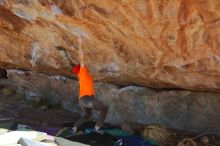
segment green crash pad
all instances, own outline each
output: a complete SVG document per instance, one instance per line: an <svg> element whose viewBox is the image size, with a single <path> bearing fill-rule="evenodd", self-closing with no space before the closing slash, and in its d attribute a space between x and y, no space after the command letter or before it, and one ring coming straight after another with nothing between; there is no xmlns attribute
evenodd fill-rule
<svg viewBox="0 0 220 146"><path fill-rule="evenodd" d="M129 136L133 135L120 129L103 129L102 131L110 135L118 137L119 136Z"/></svg>
<svg viewBox="0 0 220 146"><path fill-rule="evenodd" d="M56 135L58 137L67 137L72 135L71 132L72 131L71 127L65 127L59 131Z"/></svg>
<svg viewBox="0 0 220 146"><path fill-rule="evenodd" d="M102 131L110 135L115 136L130 136L133 135L120 129L102 129ZM65 127L59 131L56 135L58 137L67 137L72 135L71 132L72 131L71 127ZM94 129L90 128L84 130L86 131L84 132L89 131L95 131Z"/></svg>

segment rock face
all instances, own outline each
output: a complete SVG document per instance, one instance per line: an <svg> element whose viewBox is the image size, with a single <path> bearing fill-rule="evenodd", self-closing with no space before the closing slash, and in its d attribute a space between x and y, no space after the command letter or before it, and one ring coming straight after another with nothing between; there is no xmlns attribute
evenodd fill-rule
<svg viewBox="0 0 220 146"><path fill-rule="evenodd" d="M96 80L123 85L129 85L133 84L151 87L166 88L180 88L201 91L220 91L220 52L219 48L220 42L220 2L217 0L201 0L197 1L193 0L129 0L53 0L0 0L0 66L7 68L19 68L36 72L58 75L71 76L70 71L70 65L65 52L56 48L65 48L75 64L79 62L77 51L77 44L76 39L78 35L83 35L85 39L83 46L85 50L87 62L88 66Z"/></svg>
<svg viewBox="0 0 220 146"><path fill-rule="evenodd" d="M108 105L109 109L106 121L117 124L138 122L144 124L155 123L164 125L169 127L196 132L212 132L220 135L220 93L204 92L195 92L184 90L157 90L143 87L131 86L121 87L109 84L100 83L96 83L96 97ZM77 81L57 76L47 76L29 72L11 70L9 73L9 82L16 88L18 92L29 100L33 100L38 101L47 99L48 103L54 105L58 104L66 109L83 114L78 104L78 85ZM97 118L98 113L94 114L94 118Z"/></svg>

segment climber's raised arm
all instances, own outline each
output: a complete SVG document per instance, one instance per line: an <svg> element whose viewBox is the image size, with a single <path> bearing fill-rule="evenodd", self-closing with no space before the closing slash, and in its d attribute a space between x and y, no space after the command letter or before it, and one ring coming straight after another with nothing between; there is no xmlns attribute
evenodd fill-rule
<svg viewBox="0 0 220 146"><path fill-rule="evenodd" d="M85 62L84 51L82 47L83 37L81 36L79 38L78 36L79 50L80 66L82 67L85 67Z"/></svg>

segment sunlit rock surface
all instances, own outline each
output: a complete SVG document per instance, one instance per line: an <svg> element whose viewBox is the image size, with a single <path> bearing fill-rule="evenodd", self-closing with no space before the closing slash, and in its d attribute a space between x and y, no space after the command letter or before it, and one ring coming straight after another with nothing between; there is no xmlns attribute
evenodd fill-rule
<svg viewBox="0 0 220 146"><path fill-rule="evenodd" d="M86 59L88 66L96 80L104 81L116 84L131 84L163 88L181 88L193 90L214 91L219 91L220 87L220 51L219 47L220 43L220 1L216 0L201 0L197 1L193 0L130 0L61 0L0 0L0 66L8 68L20 68L49 74L58 75L71 76L70 71L70 65L65 52L56 48L60 47L65 48L74 63L78 63L79 59L77 53L77 36L82 35L86 38L83 44L86 55Z"/></svg>

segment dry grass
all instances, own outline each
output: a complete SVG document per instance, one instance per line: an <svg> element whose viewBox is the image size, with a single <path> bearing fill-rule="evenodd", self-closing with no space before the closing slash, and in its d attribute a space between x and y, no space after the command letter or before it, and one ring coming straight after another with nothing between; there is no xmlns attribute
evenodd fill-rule
<svg viewBox="0 0 220 146"><path fill-rule="evenodd" d="M180 141L179 142L177 145L178 146L197 146L196 142L192 139L190 138L187 138L183 139Z"/></svg>
<svg viewBox="0 0 220 146"><path fill-rule="evenodd" d="M208 137L209 136L204 136L200 138L200 141L203 143L201 144L208 145L210 141Z"/></svg>
<svg viewBox="0 0 220 146"><path fill-rule="evenodd" d="M142 134L143 137L147 139L154 139L152 140L156 141L157 145L161 145L166 144L172 142L175 137L175 133L172 130L160 125L152 124L151 125L147 125L144 129L143 133Z"/></svg>

